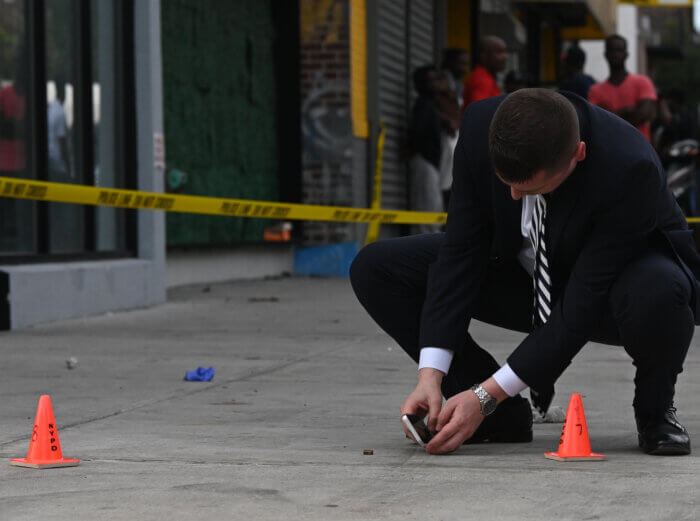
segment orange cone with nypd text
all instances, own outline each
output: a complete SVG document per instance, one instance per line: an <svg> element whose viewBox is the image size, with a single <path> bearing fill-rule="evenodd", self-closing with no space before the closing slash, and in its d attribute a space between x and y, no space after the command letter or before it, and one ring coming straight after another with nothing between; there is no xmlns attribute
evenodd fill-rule
<svg viewBox="0 0 700 521"><path fill-rule="evenodd" d="M41 395L34 424L28 453L26 458L10 459L10 465L34 468L46 468L76 466L80 463L80 459L71 459L63 457L50 399L49 395Z"/></svg>
<svg viewBox="0 0 700 521"><path fill-rule="evenodd" d="M559 461L579 461L604 460L606 456L591 452L591 448L584 411L580 394L574 393L571 397L568 407L565 422L560 440L558 451L545 453L545 457L551 459Z"/></svg>

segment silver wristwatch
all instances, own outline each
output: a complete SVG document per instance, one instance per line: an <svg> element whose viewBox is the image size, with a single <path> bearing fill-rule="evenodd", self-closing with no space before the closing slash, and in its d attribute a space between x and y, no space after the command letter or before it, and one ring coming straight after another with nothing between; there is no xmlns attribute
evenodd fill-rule
<svg viewBox="0 0 700 521"><path fill-rule="evenodd" d="M480 404L481 410L482 415L487 416L494 412L498 404L497 399L491 396L480 384L476 384L469 389L474 392L479 400Z"/></svg>

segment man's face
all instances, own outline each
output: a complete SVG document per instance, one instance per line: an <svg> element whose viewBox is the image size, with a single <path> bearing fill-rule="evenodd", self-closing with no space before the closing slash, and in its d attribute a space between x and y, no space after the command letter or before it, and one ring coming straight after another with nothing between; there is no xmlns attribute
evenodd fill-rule
<svg viewBox="0 0 700 521"><path fill-rule="evenodd" d="M429 93L434 94L440 92L442 77L437 71L429 71L426 76L426 86L428 89Z"/></svg>
<svg viewBox="0 0 700 521"><path fill-rule="evenodd" d="M611 68L619 68L623 67L628 56L625 42L621 40L615 39L608 43L606 48L605 57L608 63Z"/></svg>
<svg viewBox="0 0 700 521"><path fill-rule="evenodd" d="M465 74L469 68L470 62L469 57L467 53L460 53L452 62L450 69L453 75L458 79L462 79Z"/></svg>
<svg viewBox="0 0 700 521"><path fill-rule="evenodd" d="M439 77L437 83L437 89L439 93L449 92L449 85L446 74L439 74Z"/></svg>
<svg viewBox="0 0 700 521"><path fill-rule="evenodd" d="M554 191L566 180L576 167L577 163L585 159L586 152L585 143L579 142L570 161L563 167L554 171L548 170L538 170L533 177L525 182L517 183L508 182L502 179L500 175L496 172L499 178L510 187L511 193L511 197L515 200L520 200L523 196L528 195L546 194Z"/></svg>
<svg viewBox="0 0 700 521"><path fill-rule="evenodd" d="M490 70L500 72L505 69L507 61L507 50L505 42L499 39L494 39L486 48L484 51L484 65Z"/></svg>

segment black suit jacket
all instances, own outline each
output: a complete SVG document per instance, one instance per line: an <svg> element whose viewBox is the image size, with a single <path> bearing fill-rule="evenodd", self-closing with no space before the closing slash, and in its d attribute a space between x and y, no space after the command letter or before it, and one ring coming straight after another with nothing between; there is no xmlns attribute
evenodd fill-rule
<svg viewBox="0 0 700 521"><path fill-rule="evenodd" d="M537 391L548 391L590 336L608 302L609 288L630 261L653 248L666 248L688 275L694 288L693 305L697 322L700 308L697 301L700 258L696 250L692 232L666 184L664 173L656 153L641 133L625 121L571 93L562 92L575 107L579 117L581 138L587 144L587 155L566 181L551 194L547 208L548 252L552 282L552 312L546 324L532 332L508 358L509 365L524 382ZM498 179L491 166L488 149L488 129L493 116L504 95L470 104L465 113L454 157L453 184L444 243L435 262L430 266L426 299L422 312L420 335L420 347L435 346L459 351L464 345L476 298L489 264L515 258L523 243L520 227L522 202L511 199L510 188Z"/></svg>

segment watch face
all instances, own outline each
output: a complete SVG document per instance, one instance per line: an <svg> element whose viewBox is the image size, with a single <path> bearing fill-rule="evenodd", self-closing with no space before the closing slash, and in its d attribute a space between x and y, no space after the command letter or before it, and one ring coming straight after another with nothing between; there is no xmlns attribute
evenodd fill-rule
<svg viewBox="0 0 700 521"><path fill-rule="evenodd" d="M474 385L471 389L476 394L479 399L481 407L481 411L484 416L488 416L490 414L494 412L498 404L497 400L489 395L488 392L479 385Z"/></svg>
<svg viewBox="0 0 700 521"><path fill-rule="evenodd" d="M497 406L497 400L493 398L491 398L483 404L483 414L486 416L494 412Z"/></svg>

